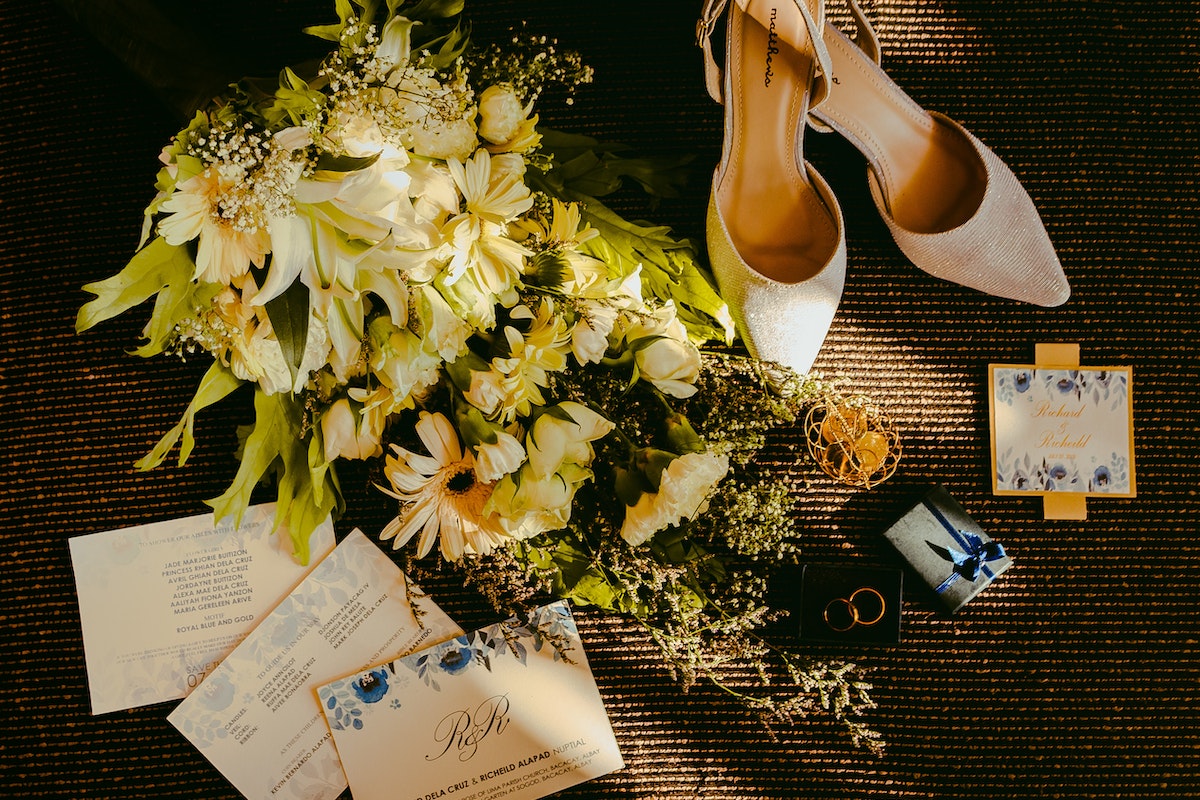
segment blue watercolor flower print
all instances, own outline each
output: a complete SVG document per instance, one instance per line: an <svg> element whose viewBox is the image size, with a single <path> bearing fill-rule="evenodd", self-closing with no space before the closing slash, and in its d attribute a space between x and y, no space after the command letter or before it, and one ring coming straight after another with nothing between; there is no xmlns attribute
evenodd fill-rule
<svg viewBox="0 0 1200 800"><path fill-rule="evenodd" d="M442 654L439 663L440 668L447 674L452 675L460 673L470 665L475 656L475 652L472 648L465 646L451 647Z"/></svg>
<svg viewBox="0 0 1200 800"><path fill-rule="evenodd" d="M1019 468L1015 468L1011 478L1011 488L1018 490L1027 490L1030 486L1029 477L1023 472Z"/></svg>
<svg viewBox="0 0 1200 800"><path fill-rule="evenodd" d="M224 675L210 676L202 682L198 690L200 703L206 708L215 711L220 711L226 709L232 704L235 694L235 689L229 678Z"/></svg>
<svg viewBox="0 0 1200 800"><path fill-rule="evenodd" d="M1052 465L1043 464L1040 474L1042 487L1047 491L1064 491L1078 483L1079 479L1077 471L1069 469L1063 463L1056 463Z"/></svg>
<svg viewBox="0 0 1200 800"><path fill-rule="evenodd" d="M382 668L378 668L359 675L352 683L352 689L357 697L364 703L376 703L383 699L388 689L388 672Z"/></svg>
<svg viewBox="0 0 1200 800"><path fill-rule="evenodd" d="M566 654L573 646L572 642L578 638L578 633L566 602L559 601L534 610L522 618L516 617L456 638L436 646L410 659L406 658L400 662L413 669L424 683L437 691L442 691L436 676L456 676L475 664L491 672L494 659L511 657L526 665L529 650L526 643L531 643L534 651L540 651L546 643L555 647L555 659L569 660Z"/></svg>

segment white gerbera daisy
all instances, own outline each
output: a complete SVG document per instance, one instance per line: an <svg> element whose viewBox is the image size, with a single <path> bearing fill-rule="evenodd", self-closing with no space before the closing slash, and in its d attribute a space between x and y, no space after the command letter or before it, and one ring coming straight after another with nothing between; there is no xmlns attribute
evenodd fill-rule
<svg viewBox="0 0 1200 800"><path fill-rule="evenodd" d="M469 450L465 451L451 422L441 413L422 412L415 431L431 455L417 454L393 444L394 455L387 456L385 472L392 489L379 487L387 494L401 501L401 513L386 526L380 535L382 540L394 539L393 548L403 547L419 530L418 557L423 557L431 551L435 539L440 540L440 549L444 560L455 561L467 554L486 554L509 538L496 515L484 512L484 506L492 496L494 483L481 481L476 471L474 458Z"/></svg>
<svg viewBox="0 0 1200 800"><path fill-rule="evenodd" d="M270 239L266 229L241 219L229 219L221 212L226 196L237 188L243 179L241 173L227 178L218 168L208 167L205 171L186 180L162 204L160 209L168 214L159 222L158 229L169 244L177 246L198 239L195 277L198 281L228 285L249 270L251 264L261 267L270 248Z"/></svg>

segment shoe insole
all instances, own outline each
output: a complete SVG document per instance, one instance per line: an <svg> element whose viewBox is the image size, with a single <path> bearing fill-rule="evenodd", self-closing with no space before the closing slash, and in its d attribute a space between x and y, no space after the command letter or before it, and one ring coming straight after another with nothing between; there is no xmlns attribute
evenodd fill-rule
<svg viewBox="0 0 1200 800"><path fill-rule="evenodd" d="M968 139L959 131L925 111L902 90L859 47L830 25L826 25L825 41L832 59L834 78L828 98L814 113L853 143L867 157L893 220L908 231L930 233L952 229L970 218L981 202L987 178L981 161Z"/></svg>
<svg viewBox="0 0 1200 800"><path fill-rule="evenodd" d="M792 0L750 0L745 10L731 2L727 64L731 87L726 101L733 119L728 129L730 154L715 195L733 243L745 262L761 274L780 282L793 283L812 278L826 265L837 246L837 234L830 210L825 207L800 162L800 140L807 111L807 96L814 72L811 44L802 14Z"/></svg>

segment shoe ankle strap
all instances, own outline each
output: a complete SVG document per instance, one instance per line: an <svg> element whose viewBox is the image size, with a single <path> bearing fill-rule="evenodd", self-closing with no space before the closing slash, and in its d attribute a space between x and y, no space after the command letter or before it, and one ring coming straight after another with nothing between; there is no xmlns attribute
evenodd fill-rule
<svg viewBox="0 0 1200 800"><path fill-rule="evenodd" d="M717 63L712 52L711 37L717 23L727 7L730 0L705 0L700 19L696 27L696 40L704 55L705 77L706 87L711 97L719 103L724 103L723 70ZM832 78L832 61L822 36L824 23L823 3L819 4L820 19L814 19L805 0L792 0L802 15L816 58L816 70L809 99L809 109L819 106L829 94L829 83ZM734 0L740 7L744 8L750 0ZM869 28L864 16L863 23ZM853 5L856 0L849 0Z"/></svg>
<svg viewBox="0 0 1200 800"><path fill-rule="evenodd" d="M881 49L877 34L857 0L846 0L855 29L851 40L877 65L881 64ZM811 106L807 118L808 123L815 131L828 133L835 131L830 125L811 113Z"/></svg>
<svg viewBox="0 0 1200 800"><path fill-rule="evenodd" d="M853 22L856 30L852 38L855 44L861 49L879 66L881 59L881 49L877 34L857 0L847 0Z"/></svg>

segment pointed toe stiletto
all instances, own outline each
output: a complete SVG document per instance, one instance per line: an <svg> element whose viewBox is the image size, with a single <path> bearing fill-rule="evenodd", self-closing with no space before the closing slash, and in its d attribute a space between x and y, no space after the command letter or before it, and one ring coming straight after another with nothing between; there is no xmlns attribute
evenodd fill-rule
<svg viewBox="0 0 1200 800"><path fill-rule="evenodd" d="M893 82L879 66L880 52L876 34L855 0L848 0L857 31L853 41L827 22L823 31L835 78L825 102L810 111L809 124L817 130L840 132L868 159L868 183L874 202L901 251L918 267L939 278L958 283L992 295L1042 306L1061 306L1071 295L1067 279L1033 202L1007 165L961 125L941 114L926 111Z"/></svg>
<svg viewBox="0 0 1200 800"><path fill-rule="evenodd" d="M721 159L714 176L706 224L706 236L712 269L749 352L757 358L777 362L803 373L811 368L839 304L845 279L846 253L842 214L827 184L803 158L802 143L807 111L827 93L828 56L821 39L823 8L819 0L707 0L696 38L704 51L709 94L725 105L725 134ZM727 5L726 65L723 73L713 59L709 36Z"/></svg>

